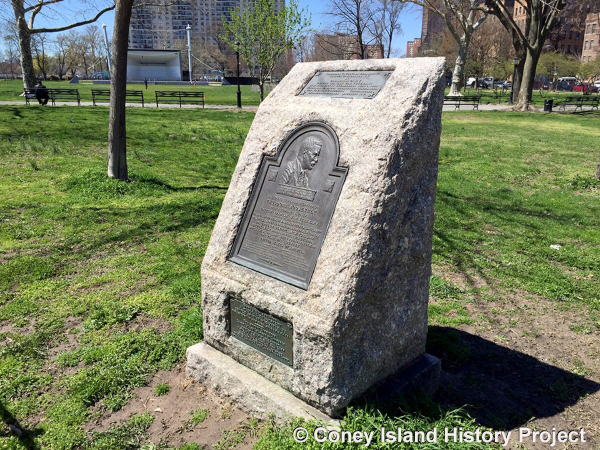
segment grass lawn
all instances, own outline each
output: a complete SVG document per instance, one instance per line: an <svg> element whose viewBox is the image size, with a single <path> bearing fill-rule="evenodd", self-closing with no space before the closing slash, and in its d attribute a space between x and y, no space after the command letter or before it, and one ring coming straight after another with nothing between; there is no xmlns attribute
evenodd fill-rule
<svg viewBox="0 0 600 450"><path fill-rule="evenodd" d="M143 91L145 104L149 107L156 107L155 98L155 90L172 90L205 92L205 105L226 105L237 106L237 86L228 86L154 85L151 82L146 90L143 84L128 84L127 89ZM91 89L109 89L109 84L101 84L95 85L90 81L82 81L78 84L71 84L66 81L45 81L44 84L47 88L67 88L71 89L75 88L79 90L81 101L88 102L92 101ZM19 80L4 80L0 82L0 101L12 101L25 103L24 97L20 96L23 94L23 83ZM260 93L256 92L251 92L251 86L241 86L242 98L242 106L255 106L259 104Z"/></svg>
<svg viewBox="0 0 600 450"><path fill-rule="evenodd" d="M89 430L89 422L127 407L133 402L132 390L147 384L158 370L171 370L184 360L186 347L202 339L202 312L200 306L200 264L253 114L207 110L130 109L127 116L130 183L106 179L107 108L79 107L44 108L0 105L0 396L0 448L140 448L151 439L149 432L159 413L142 412L101 432ZM475 375L478 367L497 364L493 353L515 358L528 375L540 365L539 395L548 395L551 407L567 408L594 391L585 382L599 377L597 337L600 333L600 184L592 176L599 157L600 113L547 115L499 112L444 113L436 212L428 352L441 357L451 380L434 401L424 398L385 408L359 402L348 411L344 430L399 428L417 430L448 427L509 429L539 415L544 405L531 398L489 411L495 397ZM229 448L238 439L250 439L258 449L327 448L310 442L303 446L292 442L293 423L283 428L266 423L255 436L249 427L226 431L213 448ZM546 359L535 345L546 332L531 319L535 314L550 316L558 310L566 330L545 324L569 344L579 343L585 355L579 357L579 347ZM199 408L182 427L192 429L215 415ZM173 444L162 440L147 448L200 448L195 442ZM160 382L153 395L169 397L172 386ZM24 433L20 440L10 433L7 424L17 424ZM435 448L465 448L465 444L439 443ZM479 356L478 340L484 339L489 352ZM482 391L482 402L463 393Z"/></svg>

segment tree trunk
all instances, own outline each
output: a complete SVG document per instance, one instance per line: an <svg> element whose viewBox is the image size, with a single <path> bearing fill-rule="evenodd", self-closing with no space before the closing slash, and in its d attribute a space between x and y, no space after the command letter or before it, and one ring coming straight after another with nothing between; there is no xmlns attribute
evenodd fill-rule
<svg viewBox="0 0 600 450"><path fill-rule="evenodd" d="M522 110L528 110L532 108L532 95L535 78L536 69L541 51L536 48L531 49L527 48L526 55L520 79L520 85L518 89L513 85L513 92L518 92L517 98L515 102L515 109Z"/></svg>
<svg viewBox="0 0 600 450"><path fill-rule="evenodd" d="M133 0L117 0L116 3L112 49L112 66L109 123L108 146L108 177L126 181L128 177L126 150L126 98L127 60L128 38Z"/></svg>
<svg viewBox="0 0 600 450"><path fill-rule="evenodd" d="M595 176L596 179L600 180L600 160L597 165Z"/></svg>
<svg viewBox="0 0 600 450"><path fill-rule="evenodd" d="M464 75L464 69L466 62L469 43L464 34L460 39L459 46L458 55L456 59L452 77L452 83L450 91L448 96L460 96L463 94L460 93L461 81Z"/></svg>
<svg viewBox="0 0 600 450"><path fill-rule="evenodd" d="M261 104L264 99L264 81L260 81L259 83L260 97L260 102Z"/></svg>
<svg viewBox="0 0 600 450"><path fill-rule="evenodd" d="M22 2L17 2L13 1L12 4L15 15L20 49L20 61L22 70L24 87L27 88L34 88L37 82L33 66L33 60L31 50L31 37L29 28L25 19L25 12Z"/></svg>

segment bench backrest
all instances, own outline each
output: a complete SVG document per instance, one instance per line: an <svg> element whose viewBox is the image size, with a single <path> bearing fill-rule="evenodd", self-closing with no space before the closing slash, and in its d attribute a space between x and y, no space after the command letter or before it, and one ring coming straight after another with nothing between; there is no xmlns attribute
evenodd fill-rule
<svg viewBox="0 0 600 450"><path fill-rule="evenodd" d="M159 97L204 97L204 92L199 92L179 91L155 91L156 96Z"/></svg>

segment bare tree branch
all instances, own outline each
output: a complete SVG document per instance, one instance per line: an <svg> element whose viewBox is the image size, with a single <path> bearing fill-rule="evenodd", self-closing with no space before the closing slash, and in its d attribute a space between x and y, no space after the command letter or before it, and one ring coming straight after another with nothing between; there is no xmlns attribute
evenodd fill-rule
<svg viewBox="0 0 600 450"><path fill-rule="evenodd" d="M115 9L115 5L106 8L100 11L91 19L71 24L63 27L51 28L42 28L32 29L30 33L58 32L69 30L73 28L81 26L92 23L98 20L98 18L108 11Z"/></svg>

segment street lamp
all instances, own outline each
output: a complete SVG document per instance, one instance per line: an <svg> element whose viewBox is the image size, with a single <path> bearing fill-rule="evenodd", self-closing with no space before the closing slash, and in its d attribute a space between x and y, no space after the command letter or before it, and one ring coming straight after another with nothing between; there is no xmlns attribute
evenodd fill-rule
<svg viewBox="0 0 600 450"><path fill-rule="evenodd" d="M240 108L242 107L241 99L240 80L240 64L239 57L240 59L239 50L239 42L236 42L236 52L237 74L237 107Z"/></svg>
<svg viewBox="0 0 600 450"><path fill-rule="evenodd" d="M188 52L189 75L189 80L191 84L193 82L192 77L192 60L191 39L191 27L189 23L186 27L187 32Z"/></svg>
<svg viewBox="0 0 600 450"><path fill-rule="evenodd" d="M107 25L103 23L102 26L104 30L105 42L106 47L107 51L107 60L108 64L109 74L111 73L111 57L109 44L107 32Z"/></svg>

